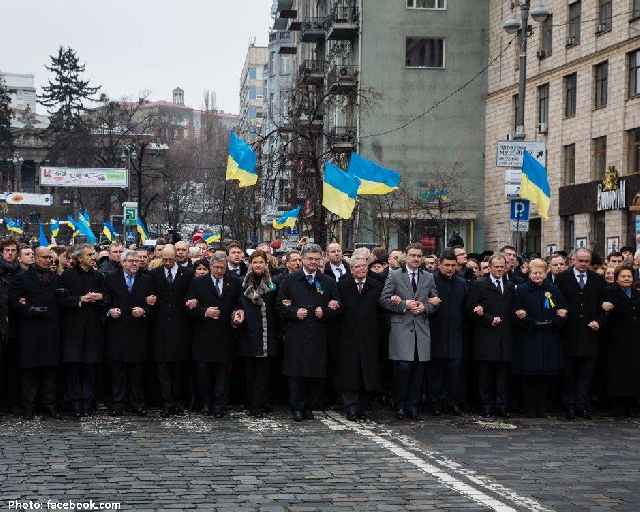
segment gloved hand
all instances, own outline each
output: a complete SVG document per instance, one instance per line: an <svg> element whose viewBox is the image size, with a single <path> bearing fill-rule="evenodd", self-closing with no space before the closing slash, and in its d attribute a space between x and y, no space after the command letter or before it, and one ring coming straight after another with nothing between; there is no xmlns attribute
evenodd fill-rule
<svg viewBox="0 0 640 512"><path fill-rule="evenodd" d="M30 317L35 318L41 318L46 317L49 308L47 307L37 307L33 306L29 308L30 316Z"/></svg>
<svg viewBox="0 0 640 512"><path fill-rule="evenodd" d="M536 330L544 331L553 329L554 325L553 321L549 320L545 320L547 321L536 321L534 325L534 326Z"/></svg>

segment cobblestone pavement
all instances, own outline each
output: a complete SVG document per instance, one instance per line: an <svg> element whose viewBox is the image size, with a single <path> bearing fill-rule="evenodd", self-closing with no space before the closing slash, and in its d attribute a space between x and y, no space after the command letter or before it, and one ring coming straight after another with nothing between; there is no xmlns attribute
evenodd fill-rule
<svg viewBox="0 0 640 512"><path fill-rule="evenodd" d="M283 408L265 420L254 420L238 410L221 420L193 415L166 420L156 416L112 418L103 414L77 422L70 419L53 421L42 418L29 423L11 416L0 417L0 506L4 511L15 501L47 510L47 502L120 503L122 510L178 509L237 510L535 510L640 510L640 422L600 419L592 421L536 420L482 421L473 416L429 418L422 422L397 421L388 411L376 410L370 422L348 423L338 412L317 413L317 419L295 424Z"/></svg>

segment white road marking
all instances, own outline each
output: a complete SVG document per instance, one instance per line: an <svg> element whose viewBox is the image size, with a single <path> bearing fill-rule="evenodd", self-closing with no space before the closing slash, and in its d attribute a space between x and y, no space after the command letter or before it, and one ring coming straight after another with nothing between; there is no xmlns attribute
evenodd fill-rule
<svg viewBox="0 0 640 512"><path fill-rule="evenodd" d="M416 441L406 436L400 435L376 423L357 423L348 421L339 414L328 412L323 422L331 429L330 423L334 423L333 429L346 428L361 435L405 460L437 479L449 488L469 498L475 502L501 512L517 510L509 505L505 501L524 509L536 512L547 512L551 510L533 499L519 495L515 492L485 477L478 475L472 470L467 469L458 463L440 454L423 450ZM488 491L498 496L499 500L482 491ZM476 485L475 487L463 481L461 477ZM430 462L424 461L426 457Z"/></svg>

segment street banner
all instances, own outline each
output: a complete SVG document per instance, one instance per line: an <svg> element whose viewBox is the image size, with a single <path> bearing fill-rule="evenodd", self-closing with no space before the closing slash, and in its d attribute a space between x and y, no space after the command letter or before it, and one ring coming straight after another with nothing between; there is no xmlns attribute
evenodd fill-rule
<svg viewBox="0 0 640 512"><path fill-rule="evenodd" d="M53 198L51 194L42 194L19 192L15 193L7 193L4 197L7 204L14 204L18 205L23 204L27 205L48 206L53 206Z"/></svg>
<svg viewBox="0 0 640 512"><path fill-rule="evenodd" d="M126 169L116 168L77 168L55 167L40 167L40 186L47 186L70 187L101 187L105 188L109 187L126 188L128 185L128 173Z"/></svg>

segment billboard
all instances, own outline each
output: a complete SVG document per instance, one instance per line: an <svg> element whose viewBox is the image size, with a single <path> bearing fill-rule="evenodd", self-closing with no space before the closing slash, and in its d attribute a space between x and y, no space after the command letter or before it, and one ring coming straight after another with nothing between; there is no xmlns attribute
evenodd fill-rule
<svg viewBox="0 0 640 512"><path fill-rule="evenodd" d="M46 206L53 206L53 196L50 194L39 194L31 193L17 192L15 193L7 193L4 197L7 204L18 204Z"/></svg>
<svg viewBox="0 0 640 512"><path fill-rule="evenodd" d="M47 186L70 187L109 187L126 188L128 185L128 172L126 169L112 168L78 168L56 167L40 167L40 186Z"/></svg>

